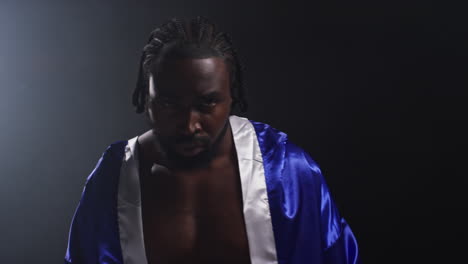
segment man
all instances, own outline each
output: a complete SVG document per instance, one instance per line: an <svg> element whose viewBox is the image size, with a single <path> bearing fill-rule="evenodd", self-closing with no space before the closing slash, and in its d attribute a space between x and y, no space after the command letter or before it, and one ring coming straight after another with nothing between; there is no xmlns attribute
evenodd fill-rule
<svg viewBox="0 0 468 264"><path fill-rule="evenodd" d="M142 55L139 78L133 99L139 113L144 112L151 126L150 130L129 140L116 142L106 150L88 179L72 222L65 263L81 264L96 263L154 264L161 263L234 263L239 264L294 263L359 263L357 242L345 220L341 218L332 200L319 168L306 152L289 141L285 134L267 125L233 115L234 110L245 111L247 106L243 96L241 67L230 38L206 19L198 17L189 21L172 19L153 31Z"/></svg>

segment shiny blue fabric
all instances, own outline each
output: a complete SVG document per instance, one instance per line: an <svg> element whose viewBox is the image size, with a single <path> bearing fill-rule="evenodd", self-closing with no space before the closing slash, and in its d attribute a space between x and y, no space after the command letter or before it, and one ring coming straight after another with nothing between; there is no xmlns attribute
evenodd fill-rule
<svg viewBox="0 0 468 264"><path fill-rule="evenodd" d="M125 148L127 141L119 141L109 146L103 154L92 173L88 177L79 203L75 212L70 229L68 246L65 258L65 264L89 264L93 263L106 264L123 264L120 242L117 212L117 198L118 184L121 166Z"/></svg>
<svg viewBox="0 0 468 264"><path fill-rule="evenodd" d="M277 130L266 124L251 121L255 129L262 154L272 222L279 264L346 264L350 263L355 264L360 263L357 241L346 221L340 215L330 195L329 190L318 166L305 151L289 141L286 134Z"/></svg>
<svg viewBox="0 0 468 264"><path fill-rule="evenodd" d="M251 121L255 129L262 155L277 255L279 264L355 264L360 263L357 242L348 224L341 218L318 166L306 152L289 141L285 134L265 124ZM83 193L72 221L65 260L65 264L123 264L120 242L117 212L117 196L120 171L127 141L119 141L109 146L100 159L96 167L87 179Z"/></svg>

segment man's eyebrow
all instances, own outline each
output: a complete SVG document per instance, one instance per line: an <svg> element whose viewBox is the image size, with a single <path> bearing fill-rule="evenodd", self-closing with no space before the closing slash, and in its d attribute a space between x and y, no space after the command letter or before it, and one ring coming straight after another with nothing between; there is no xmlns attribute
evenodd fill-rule
<svg viewBox="0 0 468 264"><path fill-rule="evenodd" d="M218 91L212 91L201 95L201 97L206 97L204 98L208 97L209 98L214 97L218 97L222 94Z"/></svg>

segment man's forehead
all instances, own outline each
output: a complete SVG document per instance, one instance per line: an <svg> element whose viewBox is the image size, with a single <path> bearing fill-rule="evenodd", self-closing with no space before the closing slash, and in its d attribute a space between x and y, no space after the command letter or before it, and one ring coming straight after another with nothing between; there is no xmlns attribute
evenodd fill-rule
<svg viewBox="0 0 468 264"><path fill-rule="evenodd" d="M155 78L153 74L149 74L149 97L154 97L158 95L161 95L179 97L186 94L193 94L201 96L214 95L219 95L223 91L219 90L223 87L217 86L211 86L201 90L190 90L190 93L186 90L181 91L184 93L180 93L180 91L176 91L173 89L166 89L159 87L161 86L156 87L155 80Z"/></svg>

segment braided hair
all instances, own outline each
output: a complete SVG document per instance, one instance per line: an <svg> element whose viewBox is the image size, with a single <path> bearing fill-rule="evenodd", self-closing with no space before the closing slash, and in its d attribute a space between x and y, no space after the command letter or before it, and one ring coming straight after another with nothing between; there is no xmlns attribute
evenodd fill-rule
<svg viewBox="0 0 468 264"><path fill-rule="evenodd" d="M163 58L196 58L219 57L224 58L230 69L231 91L231 96L233 100L232 108L237 109L242 113L247 112L247 105L243 83L242 74L243 68L239 60L238 55L232 44L231 37L226 33L219 31L216 25L204 17L198 16L188 21L173 18L163 23L162 25L151 32L148 42L144 47L141 57L139 73L137 83L132 96L132 101L137 113L141 113L145 111L145 106L148 95L148 90L149 74L154 73L159 65Z"/></svg>

